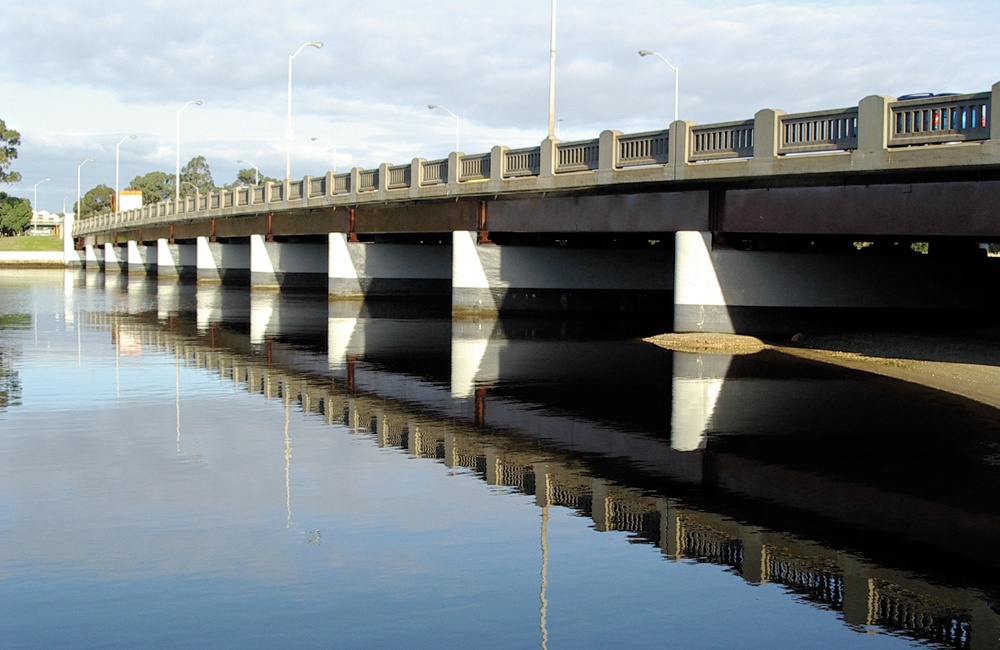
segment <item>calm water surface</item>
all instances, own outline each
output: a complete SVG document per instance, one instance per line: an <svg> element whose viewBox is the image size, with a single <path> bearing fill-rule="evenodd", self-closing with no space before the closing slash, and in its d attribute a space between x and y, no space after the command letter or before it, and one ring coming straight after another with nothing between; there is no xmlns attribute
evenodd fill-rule
<svg viewBox="0 0 1000 650"><path fill-rule="evenodd" d="M1000 504L1000 413L966 400L895 381L766 353L740 357L671 353L638 341L636 329L619 323L452 321L438 310L384 305L328 305L324 296L261 294L80 273L0 271L0 648L88 647L723 648L1000 648Z"/></svg>

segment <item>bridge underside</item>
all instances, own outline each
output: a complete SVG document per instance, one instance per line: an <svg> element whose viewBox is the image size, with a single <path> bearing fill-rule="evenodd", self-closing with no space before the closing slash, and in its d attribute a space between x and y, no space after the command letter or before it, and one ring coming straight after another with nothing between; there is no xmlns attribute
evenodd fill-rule
<svg viewBox="0 0 1000 650"><path fill-rule="evenodd" d="M450 297L454 314L530 312L644 313L672 317L674 330L782 334L815 327L861 327L889 317L911 322L950 321L996 311L1000 292L1000 260L987 257L980 244L1000 242L1000 180L980 172L895 176L893 182L838 178L768 185L751 180L738 184L690 184L626 195L619 186L574 196L536 194L514 198L483 197L436 202L392 203L235 217L120 231L83 240L88 252L80 262L111 271L197 277L199 281L244 283L256 289L325 286L330 298L354 300L384 297Z"/></svg>

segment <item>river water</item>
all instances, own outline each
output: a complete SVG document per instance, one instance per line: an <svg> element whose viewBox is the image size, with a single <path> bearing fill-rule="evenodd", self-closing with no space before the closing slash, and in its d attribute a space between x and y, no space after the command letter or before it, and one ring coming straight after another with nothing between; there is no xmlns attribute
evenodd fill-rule
<svg viewBox="0 0 1000 650"><path fill-rule="evenodd" d="M784 356L772 351L744 356L673 353L640 341L647 324L620 322L451 320L446 305L328 304L324 295L286 295L77 272L0 270L0 647L598 648L1000 648L1000 412L964 399L898 381Z"/></svg>

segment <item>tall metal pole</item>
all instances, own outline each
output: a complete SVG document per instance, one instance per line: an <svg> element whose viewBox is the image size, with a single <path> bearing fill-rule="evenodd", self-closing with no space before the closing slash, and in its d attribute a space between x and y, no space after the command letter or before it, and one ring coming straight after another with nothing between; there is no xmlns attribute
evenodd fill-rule
<svg viewBox="0 0 1000 650"><path fill-rule="evenodd" d="M77 219L79 219L82 211L81 186L81 172L82 166L89 162L95 162L94 158L89 158L78 164L77 185L77 202L75 210Z"/></svg>
<svg viewBox="0 0 1000 650"><path fill-rule="evenodd" d="M640 50L639 55L644 57L646 56L653 55L658 57L666 63L674 72L675 79L674 98L674 121L678 120L679 113L678 109L679 105L679 68L670 63L664 56L654 51L644 50Z"/></svg>
<svg viewBox="0 0 1000 650"><path fill-rule="evenodd" d="M435 104L429 104L428 108L432 110L435 109L440 109L445 111L451 115L456 120L455 147L454 151L458 152L461 151L460 146L460 117L446 107Z"/></svg>
<svg viewBox="0 0 1000 650"><path fill-rule="evenodd" d="M36 216L38 212L37 205L37 189L38 185L44 182L50 181L50 178L46 178L34 184L34 196L32 204L32 217L31 221L32 225L32 230L36 229L35 228L36 222Z"/></svg>
<svg viewBox="0 0 1000 650"><path fill-rule="evenodd" d="M137 139L135 134L123 137L116 145L115 180L115 191L114 202L115 200L114 212L118 212L120 205L119 178L120 146L126 139Z"/></svg>
<svg viewBox="0 0 1000 650"><path fill-rule="evenodd" d="M555 71L556 49L556 0L551 0L551 23L550 46L549 94L548 129L548 137L554 139L555 135Z"/></svg>
<svg viewBox="0 0 1000 650"><path fill-rule="evenodd" d="M237 164L248 164L254 169L255 173L255 181L254 186L259 185L259 174L260 176L259 168L250 161L242 160L237 160Z"/></svg>
<svg viewBox="0 0 1000 650"><path fill-rule="evenodd" d="M177 111L176 118L176 156L175 179L175 202L179 201L180 173L180 120L181 112L190 105L202 105L202 100L193 100L188 102Z"/></svg>
<svg viewBox="0 0 1000 650"><path fill-rule="evenodd" d="M286 143L286 180L291 180L291 146L293 138L292 121L292 61L305 47L310 46L318 49L323 47L323 42L306 42L299 47L288 59L288 78L287 101Z"/></svg>

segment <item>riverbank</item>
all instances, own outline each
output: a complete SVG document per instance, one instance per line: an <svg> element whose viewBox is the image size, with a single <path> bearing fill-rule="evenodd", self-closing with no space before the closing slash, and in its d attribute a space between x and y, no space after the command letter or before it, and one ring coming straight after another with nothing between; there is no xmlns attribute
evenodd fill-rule
<svg viewBox="0 0 1000 650"><path fill-rule="evenodd" d="M666 348L683 352L729 354L751 354L767 349L797 357L886 376L955 394L1000 409L1000 342L993 333L975 333L951 335L878 332L802 337L787 343L767 343L753 337L721 334L664 334L644 340Z"/></svg>
<svg viewBox="0 0 1000 650"><path fill-rule="evenodd" d="M65 267L65 262L62 250L58 251L0 251L0 267L12 268L52 268Z"/></svg>

